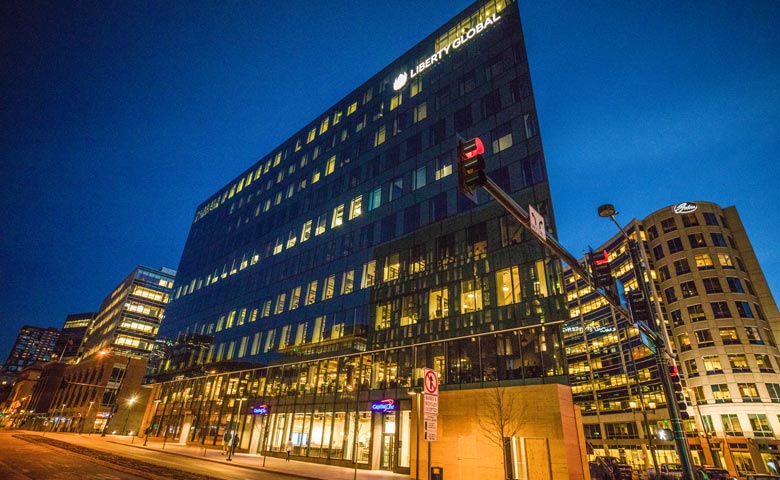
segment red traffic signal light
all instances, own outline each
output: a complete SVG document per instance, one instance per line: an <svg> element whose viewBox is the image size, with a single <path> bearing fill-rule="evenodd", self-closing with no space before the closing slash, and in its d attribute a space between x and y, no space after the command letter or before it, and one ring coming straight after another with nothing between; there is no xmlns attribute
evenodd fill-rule
<svg viewBox="0 0 780 480"><path fill-rule="evenodd" d="M458 176L459 190L466 195L472 196L474 190L483 186L487 183L487 178L484 173L485 163L482 155L485 151L483 143L479 137L466 141L460 141L458 147Z"/></svg>

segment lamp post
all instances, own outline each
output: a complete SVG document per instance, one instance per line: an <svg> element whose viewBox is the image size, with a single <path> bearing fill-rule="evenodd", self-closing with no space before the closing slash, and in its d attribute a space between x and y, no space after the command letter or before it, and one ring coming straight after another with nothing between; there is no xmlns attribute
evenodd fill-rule
<svg viewBox="0 0 780 480"><path fill-rule="evenodd" d="M669 352L664 341L665 333L662 321L653 321L653 307L650 301L649 290L645 281L643 265L639 252L637 242L631 238L614 217L618 214L612 204L600 205L597 210L600 217L610 219L618 228L627 243L630 257L633 266L638 287L643 297L645 307L650 314L650 326L657 336L656 342L655 357L671 423L674 438L685 480L695 480L696 476L694 471L690 453L683 431L673 385L668 372L668 360Z"/></svg>
<svg viewBox="0 0 780 480"><path fill-rule="evenodd" d="M129 417L132 411L132 408L137 398L138 397L134 396L127 400L128 408L128 410L126 416L125 421L123 425L122 432L127 432L127 426L129 419Z"/></svg>
<svg viewBox="0 0 780 480"><path fill-rule="evenodd" d="M152 422L147 428L145 432L145 439L143 445L143 446L147 446L148 438L153 424L156 417L157 411L159 404L162 401L159 399L157 399L153 402L155 402L155 407L153 415L151 421Z"/></svg>
<svg viewBox="0 0 780 480"><path fill-rule="evenodd" d="M409 391L409 395L415 398L416 411L415 422L415 447L416 451L415 470L415 480L419 480L419 468L420 460L419 456L420 450L420 424L421 408L422 390L418 387L414 387Z"/></svg>

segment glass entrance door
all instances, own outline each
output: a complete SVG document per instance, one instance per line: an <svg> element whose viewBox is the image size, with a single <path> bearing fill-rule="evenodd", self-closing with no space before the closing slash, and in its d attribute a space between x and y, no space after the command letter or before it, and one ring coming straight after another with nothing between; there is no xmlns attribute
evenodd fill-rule
<svg viewBox="0 0 780 480"><path fill-rule="evenodd" d="M394 465L395 453L395 434L384 434L383 436L382 447L381 464L380 468L384 470L393 470Z"/></svg>
<svg viewBox="0 0 780 480"><path fill-rule="evenodd" d="M392 471L395 467L396 459L396 419L394 413L388 413L383 415L383 425L382 446L380 468L384 470L388 470Z"/></svg>

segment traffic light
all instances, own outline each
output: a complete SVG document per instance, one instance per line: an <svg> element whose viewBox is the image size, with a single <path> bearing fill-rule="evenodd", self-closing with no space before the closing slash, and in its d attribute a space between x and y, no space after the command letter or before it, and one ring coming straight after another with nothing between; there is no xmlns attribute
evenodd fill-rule
<svg viewBox="0 0 780 480"><path fill-rule="evenodd" d="M627 296L628 306L634 321L641 321L650 326L652 326L652 317L642 292L638 290L631 290Z"/></svg>
<svg viewBox="0 0 780 480"><path fill-rule="evenodd" d="M690 418L684 396L679 370L677 366L671 365L673 366L669 366L669 373L671 380L672 389L674 397L673 402L674 400L677 404L680 419L685 420Z"/></svg>
<svg viewBox="0 0 780 480"><path fill-rule="evenodd" d="M591 251L588 256L591 272L596 288L603 288L609 293L615 294L615 281L612 276L610 264L609 263L608 253L605 249L602 253L596 253Z"/></svg>
<svg viewBox="0 0 780 480"><path fill-rule="evenodd" d="M485 163L482 155L485 150L483 144L479 136L467 141L459 141L458 148L458 176L459 190L466 195L470 195L477 189L483 186L487 183L487 178L484 173Z"/></svg>

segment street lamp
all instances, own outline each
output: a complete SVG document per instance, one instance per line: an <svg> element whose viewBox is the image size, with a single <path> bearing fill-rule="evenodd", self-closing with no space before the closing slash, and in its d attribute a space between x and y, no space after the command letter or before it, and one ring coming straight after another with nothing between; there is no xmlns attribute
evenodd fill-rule
<svg viewBox="0 0 780 480"><path fill-rule="evenodd" d="M145 433L145 438L143 446L147 446L148 438L152 428L152 426L155 420L159 404L161 401L161 399L157 399L153 402L155 402L155 407L153 415L151 421L152 423L146 428Z"/></svg>
<svg viewBox="0 0 780 480"><path fill-rule="evenodd" d="M650 314L650 327L656 334L656 348L654 354L666 402L676 446L680 459L685 479L692 480L696 478L690 454L683 431L673 385L668 372L668 353L664 342L665 334L662 321L653 321L653 307L650 301L649 290L645 281L643 265L636 240L632 239L622 227L614 218L618 213L612 204L604 204L597 208L599 217L609 218L618 228L627 243L630 257L639 289L642 295L644 306ZM635 319L631 318L632 323L635 323Z"/></svg>
<svg viewBox="0 0 780 480"><path fill-rule="evenodd" d="M134 396L127 400L128 408L128 409L125 420L122 430L122 432L127 432L127 426L129 419L129 417L132 411L132 408L138 397Z"/></svg>
<svg viewBox="0 0 780 480"><path fill-rule="evenodd" d="M420 450L420 425L421 409L422 389L419 387L411 388L408 393L415 398L416 406L415 431L416 456L415 467L415 480L419 480L419 468L420 460L419 456Z"/></svg>

